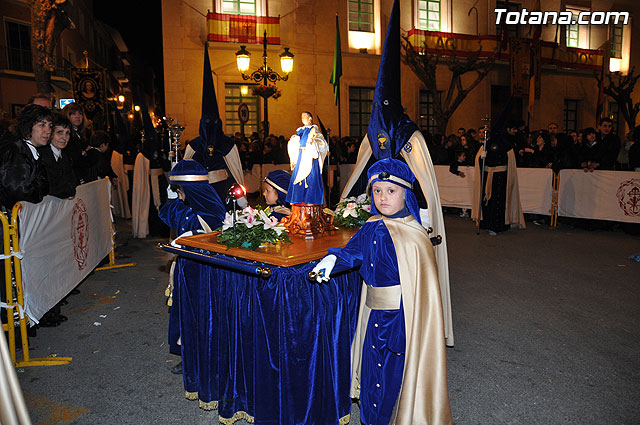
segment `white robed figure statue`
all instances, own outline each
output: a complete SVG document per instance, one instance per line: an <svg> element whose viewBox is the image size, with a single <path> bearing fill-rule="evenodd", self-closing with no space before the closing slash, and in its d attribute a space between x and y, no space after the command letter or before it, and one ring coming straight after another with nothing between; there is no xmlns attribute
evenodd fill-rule
<svg viewBox="0 0 640 425"><path fill-rule="evenodd" d="M292 176L289 186L286 201L291 204L307 204L320 205L324 204L324 193L322 181L322 170L324 161L329 151L327 143L317 126L313 124L313 115L306 111L301 114L303 126L298 128L288 143L288 151L292 172Z"/></svg>

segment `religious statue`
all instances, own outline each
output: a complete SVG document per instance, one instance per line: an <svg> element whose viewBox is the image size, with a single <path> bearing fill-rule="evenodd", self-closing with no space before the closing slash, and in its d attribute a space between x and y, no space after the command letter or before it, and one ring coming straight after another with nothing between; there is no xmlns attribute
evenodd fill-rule
<svg viewBox="0 0 640 425"><path fill-rule="evenodd" d="M326 215L322 210L324 202L324 188L322 180L322 173L323 163L329 151L328 144L317 126L313 124L313 115L306 111L301 114L303 126L298 128L288 143L288 151L292 172L291 180L288 187L286 201L292 205L291 215L282 219L291 235L309 238L315 238L334 229L332 225L332 217Z"/></svg>
<svg viewBox="0 0 640 425"><path fill-rule="evenodd" d="M292 172L292 176L289 186L286 201L291 204L298 204L303 203L317 205L324 204L324 193L322 181L322 169L324 160L328 153L328 145L318 127L313 124L313 117L311 113L306 111L301 114L303 126L298 128L288 143L288 151Z"/></svg>

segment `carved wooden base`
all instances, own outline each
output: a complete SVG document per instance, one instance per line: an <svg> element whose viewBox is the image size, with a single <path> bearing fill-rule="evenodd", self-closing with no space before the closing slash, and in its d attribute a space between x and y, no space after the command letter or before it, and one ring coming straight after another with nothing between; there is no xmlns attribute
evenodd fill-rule
<svg viewBox="0 0 640 425"><path fill-rule="evenodd" d="M287 229L290 237L294 237L308 239L316 239L333 232L337 229L333 224L333 216L323 212L322 205L318 205L303 203L301 204L292 204L290 215L282 218L281 222Z"/></svg>

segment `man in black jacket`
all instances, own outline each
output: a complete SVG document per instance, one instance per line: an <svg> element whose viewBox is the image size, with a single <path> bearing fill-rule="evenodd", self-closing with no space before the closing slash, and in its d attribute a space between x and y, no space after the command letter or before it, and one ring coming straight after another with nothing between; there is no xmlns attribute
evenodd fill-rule
<svg viewBox="0 0 640 425"><path fill-rule="evenodd" d="M599 169L602 170L614 170L616 161L621 147L621 142L619 137L613 131L613 123L611 119L607 117L605 117L600 120L599 129L600 140L604 146L605 153L602 158Z"/></svg>
<svg viewBox="0 0 640 425"><path fill-rule="evenodd" d="M76 177L73 168L73 163L70 154L64 150L68 143L70 138L71 128L71 122L65 117L59 114L54 114L53 132L50 145L39 148L38 151L41 156L41 161L45 168L50 187L49 194L59 198L71 198L75 196L76 190Z"/></svg>

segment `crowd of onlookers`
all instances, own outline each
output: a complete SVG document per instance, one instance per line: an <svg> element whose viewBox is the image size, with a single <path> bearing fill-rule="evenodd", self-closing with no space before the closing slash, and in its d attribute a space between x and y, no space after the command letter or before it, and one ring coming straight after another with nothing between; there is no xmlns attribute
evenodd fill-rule
<svg viewBox="0 0 640 425"><path fill-rule="evenodd" d="M86 118L82 107L74 103L67 105L63 110L53 111L50 95L38 94L29 99L27 106L23 107L14 121L4 121L0 133L0 208L9 217L13 206L16 202L25 201L38 204L47 195L68 199L75 196L77 186L106 176L114 179L118 178L111 168L107 151L110 143L110 136L105 131L92 131L90 123ZM60 312L60 303L50 311L41 319L40 324L44 326L56 326L67 319ZM4 299L4 282L0 283Z"/></svg>
<svg viewBox="0 0 640 425"><path fill-rule="evenodd" d="M556 122L549 123L546 129L530 131L523 121L507 121L504 137L508 138L513 145L518 167L531 168L550 168L557 172L561 169L582 169L586 171L603 170L634 170L640 167L640 143L635 143L640 137L640 130L630 132L621 139L613 130L612 120L604 117L596 128L590 127L577 131L561 132ZM485 137L485 129L459 128L455 134L443 135L423 132L434 165L450 165L452 172L458 174L457 166L473 166L477 152ZM238 132L233 136L240 152L243 169L250 170L254 164L289 164L287 148L288 139L283 136L269 135L263 143L257 132L246 138ZM361 139L350 137L340 138L333 136L328 138L330 150L330 160L332 164L352 164L356 162Z"/></svg>
<svg viewBox="0 0 640 425"><path fill-rule="evenodd" d="M273 134L267 137L263 142L261 137L256 131L247 137L243 137L240 132L236 132L233 136L234 141L238 147L243 170L251 170L254 164L287 164L290 162L287 147L289 139L284 136L277 136ZM360 143L360 139L349 137L338 138L334 136L328 138L330 154L329 161L333 164L355 164Z"/></svg>
<svg viewBox="0 0 640 425"><path fill-rule="evenodd" d="M523 121L508 121L503 136L513 145L517 167L532 168L550 168L557 172L562 169L581 169L585 171L604 170L618 170L622 171L640 169L640 143L636 143L640 138L640 130L631 131L623 140L613 131L612 119L602 118L597 129L589 127L579 131L560 132L557 123L551 121L545 129L530 132ZM434 164L449 165L454 173L458 165L474 166L476 154L485 136L483 128L479 130L459 128L457 132L446 137L439 135L427 138L430 152Z"/></svg>

